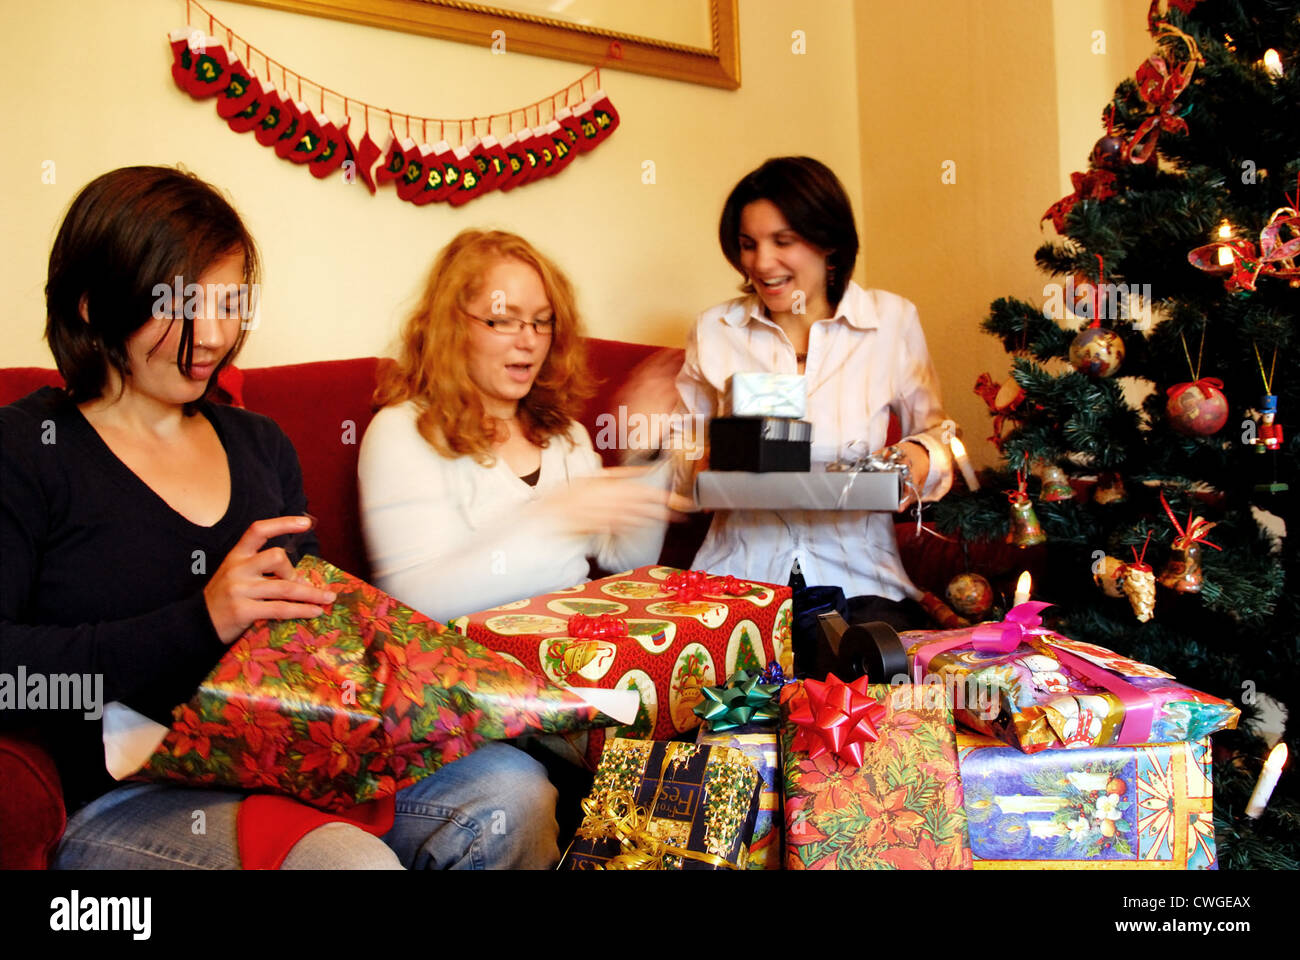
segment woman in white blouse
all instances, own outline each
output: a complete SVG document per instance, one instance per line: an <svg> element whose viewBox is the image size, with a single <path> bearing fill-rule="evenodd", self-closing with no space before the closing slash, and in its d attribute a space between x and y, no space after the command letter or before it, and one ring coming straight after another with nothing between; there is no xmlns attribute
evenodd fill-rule
<svg viewBox="0 0 1300 960"><path fill-rule="evenodd" d="M443 620L576 584L587 578L589 556L605 569L622 570L656 561L668 519L666 484L631 469L604 470L585 428L574 419L589 391L572 286L561 272L522 238L506 232L463 231L437 257L420 303L404 326L399 361L382 375L374 402L381 407L363 438L358 469L363 526L376 585L434 619Z"/></svg>
<svg viewBox="0 0 1300 960"><path fill-rule="evenodd" d="M718 413L730 375L743 370L806 375L808 420L813 423L813 461L836 461L855 443L875 452L884 448L891 413L899 420L903 438L897 446L924 501L940 499L951 485L951 459L937 432L944 419L937 380L914 304L890 292L864 289L850 279L859 247L851 206L838 178L820 162L803 156L771 159L742 179L727 198L718 229L724 256L741 273L745 295L701 313L690 336L676 388L687 413L709 418ZM841 586L849 598L850 620L882 619L901 627L920 625L919 592L901 566L891 514L866 512L737 510L717 513L694 567L778 584L790 581L796 564L808 584ZM697 464L679 461L677 493L689 494Z"/></svg>

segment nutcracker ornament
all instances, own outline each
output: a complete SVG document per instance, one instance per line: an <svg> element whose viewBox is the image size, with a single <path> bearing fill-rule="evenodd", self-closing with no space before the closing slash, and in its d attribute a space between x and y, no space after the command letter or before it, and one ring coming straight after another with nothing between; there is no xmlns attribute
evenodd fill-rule
<svg viewBox="0 0 1300 960"><path fill-rule="evenodd" d="M1276 423L1277 399L1275 395L1269 394L1262 397L1260 409L1260 421L1257 427L1255 445L1258 452L1263 453L1270 450L1278 450L1283 442L1283 430L1281 425Z"/></svg>

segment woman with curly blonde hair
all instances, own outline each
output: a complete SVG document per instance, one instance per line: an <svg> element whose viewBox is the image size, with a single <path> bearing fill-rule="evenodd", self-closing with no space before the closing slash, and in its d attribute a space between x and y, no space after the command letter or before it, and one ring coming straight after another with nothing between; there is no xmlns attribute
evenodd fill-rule
<svg viewBox="0 0 1300 960"><path fill-rule="evenodd" d="M603 469L585 428L574 419L590 391L572 285L556 266L521 237L506 232L469 230L460 234L437 256L420 302L403 327L399 360L382 375L374 400L381 407L363 438L358 468L363 524L376 583L429 616L442 620L575 584L587 576L589 556L608 569L626 569L656 560L668 517L666 483L637 482L634 471Z"/></svg>

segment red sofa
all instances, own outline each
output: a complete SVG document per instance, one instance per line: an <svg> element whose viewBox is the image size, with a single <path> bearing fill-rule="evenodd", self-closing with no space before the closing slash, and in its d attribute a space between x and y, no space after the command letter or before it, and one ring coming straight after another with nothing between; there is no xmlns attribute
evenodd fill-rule
<svg viewBox="0 0 1300 960"><path fill-rule="evenodd" d="M293 441L301 462L309 508L319 520L318 531L323 556L340 567L366 578L369 569L360 530L356 475L359 442L373 414L370 405L379 358L363 358L241 370L231 386L247 408L271 416ZM0 735L0 868L44 868L66 825L60 788L53 762L34 740L15 735ZM633 368L661 348L592 338L588 343L591 368L599 373L598 390L581 418L594 438L596 416L613 408L614 395ZM905 564L918 585L939 593L962 562L959 548L932 537L916 538L913 524L901 523L897 526ZM673 566L689 566L707 527L709 515L699 515L687 523L672 526L660 560ZM42 368L0 368L0 405L11 403L41 386L62 384L56 371ZM618 452L610 449L601 454L611 466Z"/></svg>

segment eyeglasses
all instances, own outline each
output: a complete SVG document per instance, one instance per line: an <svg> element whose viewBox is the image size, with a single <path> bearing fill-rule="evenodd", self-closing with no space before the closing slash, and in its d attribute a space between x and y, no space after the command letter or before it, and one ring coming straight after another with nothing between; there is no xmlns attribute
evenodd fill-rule
<svg viewBox="0 0 1300 960"><path fill-rule="evenodd" d="M553 334L555 323L554 318L534 320L528 320L506 317L500 317L482 318L467 314L473 319L483 324L495 333L505 336L517 335L527 326L531 326L538 337L548 337Z"/></svg>

